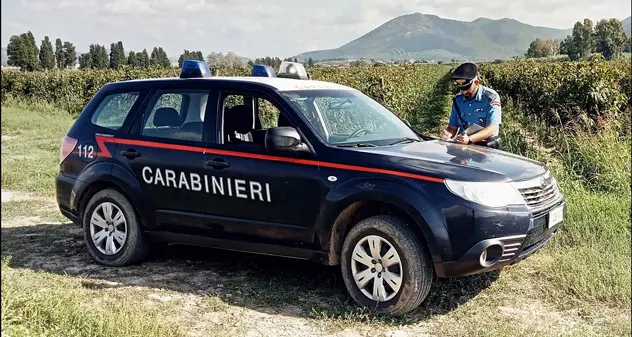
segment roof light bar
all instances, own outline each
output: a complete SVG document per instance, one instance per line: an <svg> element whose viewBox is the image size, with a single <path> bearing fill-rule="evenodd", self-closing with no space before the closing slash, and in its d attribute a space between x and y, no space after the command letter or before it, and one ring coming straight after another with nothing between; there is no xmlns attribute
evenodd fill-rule
<svg viewBox="0 0 632 337"><path fill-rule="evenodd" d="M283 61L280 66L279 69L278 77L305 80L310 79L302 63L295 62Z"/></svg>
<svg viewBox="0 0 632 337"><path fill-rule="evenodd" d="M193 60L185 60L183 63L180 78L197 78L210 77L212 76L212 72L210 68L207 63L203 61Z"/></svg>
<svg viewBox="0 0 632 337"><path fill-rule="evenodd" d="M252 71L251 76L258 77L277 77L276 73L272 67L267 65L254 65Z"/></svg>

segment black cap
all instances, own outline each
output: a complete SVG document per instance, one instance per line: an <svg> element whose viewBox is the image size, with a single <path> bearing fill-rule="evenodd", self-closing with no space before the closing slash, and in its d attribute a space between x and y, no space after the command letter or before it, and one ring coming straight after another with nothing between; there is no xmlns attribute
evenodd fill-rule
<svg viewBox="0 0 632 337"><path fill-rule="evenodd" d="M470 80L475 78L478 74L478 69L476 65L468 62L469 63L464 63L458 66L453 72L451 78L454 79L465 79Z"/></svg>

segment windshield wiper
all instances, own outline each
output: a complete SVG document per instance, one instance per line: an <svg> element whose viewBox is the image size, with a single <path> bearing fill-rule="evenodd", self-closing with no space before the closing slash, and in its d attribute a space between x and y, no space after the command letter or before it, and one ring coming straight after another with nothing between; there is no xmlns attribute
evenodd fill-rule
<svg viewBox="0 0 632 337"><path fill-rule="evenodd" d="M407 138L402 138L393 143L389 144L389 145L393 145L405 143L414 142L421 142L421 140L415 138L405 137Z"/></svg>
<svg viewBox="0 0 632 337"><path fill-rule="evenodd" d="M339 147L377 147L377 145L368 143L356 143L354 144L346 144L336 145Z"/></svg>

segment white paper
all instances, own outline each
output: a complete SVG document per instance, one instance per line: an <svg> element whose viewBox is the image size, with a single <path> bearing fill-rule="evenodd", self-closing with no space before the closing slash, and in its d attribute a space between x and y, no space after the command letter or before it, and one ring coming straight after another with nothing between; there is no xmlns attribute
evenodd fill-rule
<svg viewBox="0 0 632 337"><path fill-rule="evenodd" d="M470 126L465 130L465 134L469 135L468 136L476 133L483 129L484 128L477 124L474 124Z"/></svg>

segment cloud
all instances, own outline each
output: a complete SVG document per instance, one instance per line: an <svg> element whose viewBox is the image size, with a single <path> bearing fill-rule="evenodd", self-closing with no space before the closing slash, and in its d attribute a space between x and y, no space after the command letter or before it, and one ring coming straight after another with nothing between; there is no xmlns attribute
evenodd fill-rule
<svg viewBox="0 0 632 337"><path fill-rule="evenodd" d="M146 0L116 0L112 1L103 1L103 11L105 14L123 16L152 16L158 14L158 12L151 8L150 1Z"/></svg>
<svg viewBox="0 0 632 337"><path fill-rule="evenodd" d="M368 32L396 16L417 12L458 20L469 21L482 17L495 19L513 18L528 24L570 29L575 22L586 17L596 20L612 17L623 19L631 10L630 1L604 0L597 2L585 0L540 0L518 1L490 0L486 2L466 3L461 0L331 0L308 1L302 0L278 0L271 2L251 0L20 0L2 2L2 43L6 45L11 35L22 33L24 28L31 30L39 40L46 34L53 38L60 37L76 44L79 51L85 51L91 43L109 44L121 40L127 50L151 49L155 46L162 46L170 56L177 57L184 49L201 50L206 54L215 51L232 51L245 56L255 57L267 55L285 57L309 50L336 48Z"/></svg>

